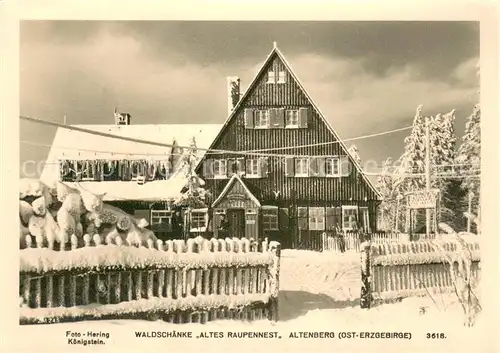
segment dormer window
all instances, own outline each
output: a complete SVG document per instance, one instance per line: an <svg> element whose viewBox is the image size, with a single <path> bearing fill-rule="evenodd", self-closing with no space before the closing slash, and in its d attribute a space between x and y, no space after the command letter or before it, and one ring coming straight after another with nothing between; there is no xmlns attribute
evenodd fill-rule
<svg viewBox="0 0 500 353"><path fill-rule="evenodd" d="M268 74L268 79L267 83L275 83L276 79L275 72L273 71L269 71Z"/></svg>

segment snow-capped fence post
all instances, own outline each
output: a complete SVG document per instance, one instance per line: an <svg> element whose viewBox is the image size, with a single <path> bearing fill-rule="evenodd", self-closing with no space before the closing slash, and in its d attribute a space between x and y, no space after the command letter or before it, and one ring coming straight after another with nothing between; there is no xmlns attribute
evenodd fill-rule
<svg viewBox="0 0 500 353"><path fill-rule="evenodd" d="M270 309L269 311L270 315L269 319L274 321L278 321L278 303L279 285L280 267L281 245L280 243L272 241L270 243L270 247L269 251L273 254L273 263L270 269L269 288L269 292L271 296L269 301Z"/></svg>
<svg viewBox="0 0 500 353"><path fill-rule="evenodd" d="M32 247L32 239L31 235L27 234L29 235L26 235L25 239L26 243L26 248L28 249Z"/></svg>
<svg viewBox="0 0 500 353"><path fill-rule="evenodd" d="M89 234L85 234L83 237L84 242L84 246L86 247L90 247L91 245L91 236Z"/></svg>
<svg viewBox="0 0 500 353"><path fill-rule="evenodd" d="M30 306L30 294L31 292L30 287L31 279L31 275L27 274L24 274L22 277L21 284L22 282L23 296L23 301L26 305Z"/></svg>
<svg viewBox="0 0 500 353"><path fill-rule="evenodd" d="M71 250L76 250L78 246L78 239L76 235L74 234L72 234L71 237Z"/></svg>
<svg viewBox="0 0 500 353"><path fill-rule="evenodd" d="M371 306L372 297L371 286L371 250L371 242L364 242L361 246L361 290L360 305L362 309L369 309Z"/></svg>
<svg viewBox="0 0 500 353"><path fill-rule="evenodd" d="M65 307L65 275L63 274L59 274L58 279L58 306L61 307Z"/></svg>
<svg viewBox="0 0 500 353"><path fill-rule="evenodd" d="M69 294L69 306L76 306L76 295L77 291L76 280L76 276L74 275L70 275L69 278L70 293Z"/></svg>
<svg viewBox="0 0 500 353"><path fill-rule="evenodd" d="M48 308L53 307L53 276L52 274L48 274L46 278L45 288L46 292L46 296L47 306Z"/></svg>
<svg viewBox="0 0 500 353"><path fill-rule="evenodd" d="M41 307L41 291L42 293L41 286L41 278L39 277L37 277L34 279L35 283L35 304L34 302L35 308L37 308Z"/></svg>
<svg viewBox="0 0 500 353"><path fill-rule="evenodd" d="M42 235L41 234L37 234L39 235L36 235L35 240L36 238L36 244L37 248L41 248L43 247L43 243L44 239Z"/></svg>

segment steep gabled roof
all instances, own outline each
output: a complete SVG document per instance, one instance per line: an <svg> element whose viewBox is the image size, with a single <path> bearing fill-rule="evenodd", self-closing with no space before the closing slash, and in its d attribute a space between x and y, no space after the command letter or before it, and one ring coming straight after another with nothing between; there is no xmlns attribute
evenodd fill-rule
<svg viewBox="0 0 500 353"><path fill-rule="evenodd" d="M267 57L260 69L251 82L243 95L227 118L222 127L210 146L209 149L213 149L216 144L221 137L225 129L231 120L234 118L257 84L261 75L267 66L272 60L275 54L281 60L288 71L297 84L325 124L333 136L339 143L351 162L370 188L374 191L377 196L381 197L381 194L371 181L362 171L362 169L358 162L354 159L348 151L348 148L328 121L317 105L306 90L286 59L275 43L273 48ZM202 158L199 163L196 169L198 169L204 158Z"/></svg>

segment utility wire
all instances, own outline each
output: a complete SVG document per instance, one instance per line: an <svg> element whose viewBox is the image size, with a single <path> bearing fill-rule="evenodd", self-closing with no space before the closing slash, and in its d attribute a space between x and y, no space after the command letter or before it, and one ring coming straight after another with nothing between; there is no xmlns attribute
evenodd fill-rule
<svg viewBox="0 0 500 353"><path fill-rule="evenodd" d="M121 136L68 125L26 116L20 116L20 119L32 122L66 129L105 137L118 139L132 142L169 148L194 149L201 151L209 152L212 154L225 154L246 155L263 156L286 157L307 157L307 155L297 155L268 153L261 153L265 151L270 151L303 148L327 145L341 143L341 141L334 141L305 145L280 147L278 148L271 148L259 150L239 151L216 149L212 149L189 146L182 146L138 139L134 138ZM368 135L365 135L343 140L343 142L379 136L405 130L412 128L411 126L407 127ZM128 154L118 152L116 154ZM108 152L100 152L103 153L110 153ZM154 154L146 154L149 155L156 155ZM158 155L165 155L163 154L155 154ZM86 150L90 152L92 150ZM136 155L140 155L138 152Z"/></svg>

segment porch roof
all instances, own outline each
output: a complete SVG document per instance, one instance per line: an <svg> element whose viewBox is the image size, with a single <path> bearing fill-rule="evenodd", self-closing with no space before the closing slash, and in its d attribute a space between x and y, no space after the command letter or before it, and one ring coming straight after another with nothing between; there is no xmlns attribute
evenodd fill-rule
<svg viewBox="0 0 500 353"><path fill-rule="evenodd" d="M234 184L234 183L239 182L243 187L248 197L255 203L257 207L261 207L261 205L259 201L253 194L245 184L241 178L236 174L234 174L228 182L222 191L217 198L212 204L212 208L215 208L224 198L231 189Z"/></svg>

